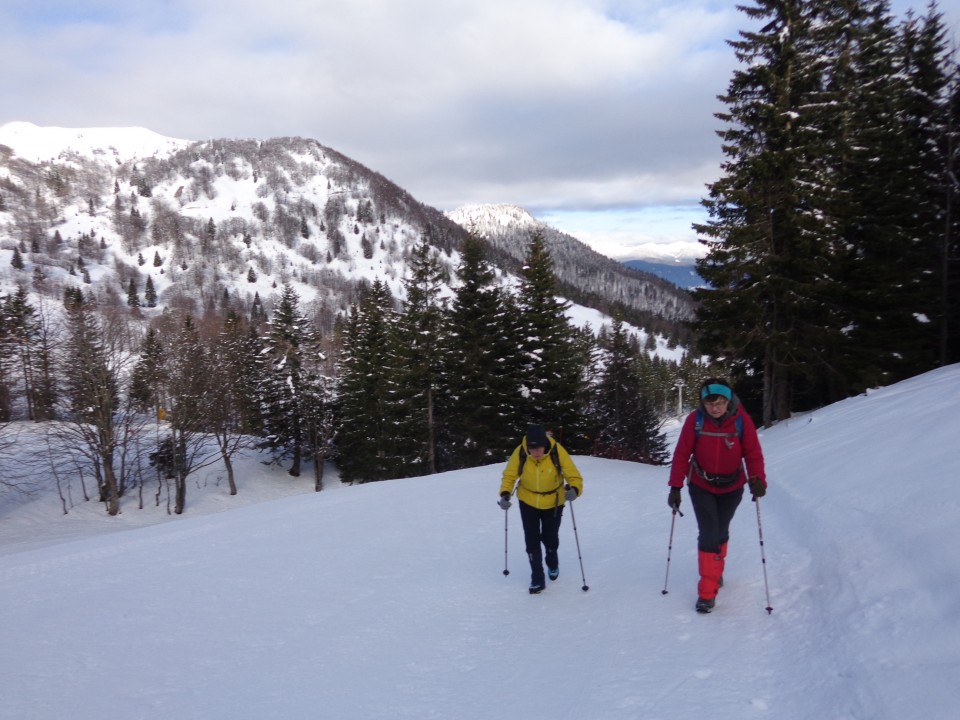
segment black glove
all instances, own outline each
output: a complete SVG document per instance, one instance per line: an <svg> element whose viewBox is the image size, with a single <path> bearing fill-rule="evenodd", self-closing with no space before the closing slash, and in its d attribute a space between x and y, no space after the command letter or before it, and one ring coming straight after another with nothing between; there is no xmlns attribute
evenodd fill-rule
<svg viewBox="0 0 960 720"><path fill-rule="evenodd" d="M575 500L578 496L578 492L575 488L570 486L566 486L565 493L565 499L567 502L571 502Z"/></svg>
<svg viewBox="0 0 960 720"><path fill-rule="evenodd" d="M677 487L672 487L668 496L668 505L674 512L679 512L681 501L681 489Z"/></svg>
<svg viewBox="0 0 960 720"><path fill-rule="evenodd" d="M502 493L498 504L502 509L506 510L511 507L510 493L506 492Z"/></svg>
<svg viewBox="0 0 960 720"><path fill-rule="evenodd" d="M758 477L755 476L748 479L748 483L750 491L754 500L764 496L766 491L766 484Z"/></svg>

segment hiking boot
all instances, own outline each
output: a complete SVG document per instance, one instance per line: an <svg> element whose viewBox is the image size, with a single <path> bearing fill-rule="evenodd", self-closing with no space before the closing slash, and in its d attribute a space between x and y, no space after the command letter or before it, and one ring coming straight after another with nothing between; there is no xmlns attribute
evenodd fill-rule
<svg viewBox="0 0 960 720"><path fill-rule="evenodd" d="M559 574L559 570L558 566L553 568L548 568L548 574L550 581L554 581L558 578Z"/></svg>
<svg viewBox="0 0 960 720"><path fill-rule="evenodd" d="M704 614L710 613L714 609L715 603L715 599L710 599L698 598L696 605L696 612Z"/></svg>
<svg viewBox="0 0 960 720"><path fill-rule="evenodd" d="M545 589L545 584L541 581L539 582L531 582L529 589L529 594L538 594Z"/></svg>

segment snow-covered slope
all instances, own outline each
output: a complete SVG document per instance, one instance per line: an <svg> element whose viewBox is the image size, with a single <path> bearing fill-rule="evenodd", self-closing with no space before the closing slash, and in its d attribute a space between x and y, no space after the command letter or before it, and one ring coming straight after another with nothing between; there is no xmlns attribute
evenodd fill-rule
<svg viewBox="0 0 960 720"><path fill-rule="evenodd" d="M62 153L70 151L91 157L109 153L119 162L148 157L166 155L189 145L192 141L166 137L145 128L76 128L40 127L28 122L11 122L0 126L0 144L10 147L21 158L35 162L53 161Z"/></svg>
<svg viewBox="0 0 960 720"><path fill-rule="evenodd" d="M713 615L693 613L696 528L691 511L676 522L669 579L665 571L670 523L666 502L667 469L580 456L586 492L574 505L579 554L570 515L561 530L561 577L540 596L529 596L517 509L504 514L495 504L500 465L419 478L309 493L310 479L292 480L249 459L242 465L240 495L229 498L213 470L190 486L187 516L172 519L147 491L144 511L129 497L119 518L110 518L71 487L77 505L65 516L49 477L33 499L6 493L0 503L0 717L36 720L302 718L457 718L745 720L953 718L960 653L960 604L955 586L960 573L960 501L957 403L960 366L953 366L796 418L762 433L771 487L760 508L746 499L733 524L726 582ZM772 615L768 612L757 520L762 524ZM270 492L279 499L252 505Z"/></svg>
<svg viewBox="0 0 960 720"><path fill-rule="evenodd" d="M535 218L526 210L515 205L507 204L478 204L460 207L447 213L448 217L458 224L468 229L475 228L481 233L486 233L493 229L530 231L540 229L545 229L546 225Z"/></svg>
<svg viewBox="0 0 960 720"><path fill-rule="evenodd" d="M65 288L80 285L103 306L125 306L131 282L142 301L148 278L158 297L157 307L140 307L147 320L170 306L199 315L226 303L248 312L257 300L269 311L284 284L292 285L323 333L330 332L337 317L355 301L362 288L378 278L402 301L412 246L425 238L434 246L445 276L454 284L464 229L372 170L313 140L291 138L191 141L167 138L142 128L57 128L17 122L0 126L0 293L12 293L20 285L59 304ZM661 335L690 305L687 297L649 303L645 284L634 277L608 281L598 274L569 280L569 294L580 305L608 308L616 293L641 311L669 319L655 327ZM512 284L518 271L517 253L491 249L489 258L505 284ZM12 268L15 250L21 255L23 269Z"/></svg>

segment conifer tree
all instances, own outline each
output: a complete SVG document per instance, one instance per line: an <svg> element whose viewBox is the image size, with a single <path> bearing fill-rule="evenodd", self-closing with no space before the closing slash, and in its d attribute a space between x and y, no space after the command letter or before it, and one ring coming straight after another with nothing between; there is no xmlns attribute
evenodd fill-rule
<svg viewBox="0 0 960 720"><path fill-rule="evenodd" d="M0 392L0 417L3 421L10 420L13 399L18 396L24 400L27 419L38 421L53 419L57 388L53 362L52 341L47 328L36 308L30 303L25 287L19 286L15 293L0 298ZM18 379L23 391L15 391L14 387Z"/></svg>
<svg viewBox="0 0 960 720"><path fill-rule="evenodd" d="M262 384L268 445L281 457L291 457L290 474L295 477L300 475L305 439L304 435L305 395L307 379L319 363L319 351L316 331L300 311L298 295L290 285L285 285L273 316L268 323L265 338L266 352L270 365Z"/></svg>
<svg viewBox="0 0 960 720"><path fill-rule="evenodd" d="M731 43L742 67L735 72L726 94L720 97L729 109L717 115L727 126L719 133L728 159L724 165L725 176L710 186L710 197L703 201L711 220L695 227L710 251L696 266L710 287L694 292L701 305L696 324L703 352L728 363L737 379L761 378L764 424L791 416L795 388L806 387L829 368L824 353L837 340L829 334L840 330L828 315L833 306L822 301L834 289L829 273L831 245L822 207L814 200L825 185L822 170L813 160L823 148L814 117L824 69L817 63L811 28L818 6L801 0L758 0L752 5L739 8L763 28L756 32L742 32L740 39Z"/></svg>
<svg viewBox="0 0 960 720"><path fill-rule="evenodd" d="M145 283L144 296L144 300L148 308L156 307L158 298L152 279L149 275Z"/></svg>
<svg viewBox="0 0 960 720"><path fill-rule="evenodd" d="M139 308L141 304L135 280L130 277L127 290L127 305L132 308Z"/></svg>
<svg viewBox="0 0 960 720"><path fill-rule="evenodd" d="M25 266L19 247L14 246L13 251L11 262L11 265L14 269L19 270L23 270Z"/></svg>
<svg viewBox="0 0 960 720"><path fill-rule="evenodd" d="M167 373L164 363L164 349L159 333L152 327L148 328L140 347L139 358L131 373L128 389L128 400L138 412L150 412L157 415L166 402Z"/></svg>
<svg viewBox="0 0 960 720"><path fill-rule="evenodd" d="M263 354L264 344L259 331L253 323L246 321L232 309L227 313L222 329L212 348L216 366L223 368L224 380L230 386L225 393L223 413L227 416L223 423L239 433L254 436L263 434L264 424L261 403L261 379L267 375L267 364Z"/></svg>
<svg viewBox="0 0 960 720"><path fill-rule="evenodd" d="M4 380L5 419L9 419L9 407L11 399L16 395L23 397L26 402L28 418L34 419L32 402L34 398L33 383L34 363L33 359L34 339L37 332L37 325L34 319L34 308L29 304L25 288L20 285L16 293L3 297L0 303L0 371ZM10 381L15 375L20 377L23 387L22 393L15 393Z"/></svg>
<svg viewBox="0 0 960 720"><path fill-rule="evenodd" d="M252 303L250 315L250 323L255 326L267 321L266 312L259 296L259 292L256 291Z"/></svg>
<svg viewBox="0 0 960 720"><path fill-rule="evenodd" d="M945 158L944 187L944 230L941 263L941 299L944 320L941 341L941 356L945 364L960 361L960 65L954 65L948 96L947 130L942 141Z"/></svg>
<svg viewBox="0 0 960 720"><path fill-rule="evenodd" d="M76 449L90 461L97 475L100 498L110 516L119 513L120 484L114 465L115 457L120 440L116 415L119 409L117 358L108 353L101 324L94 310L78 288L68 298L66 305L67 336L63 356L64 398L68 404L71 431L70 435L76 442Z"/></svg>
<svg viewBox="0 0 960 720"><path fill-rule="evenodd" d="M459 284L447 320L442 410L443 421L440 444L442 448L441 469L455 469L502 461L516 445L518 428L522 427L525 417L522 411L519 370L523 363L522 349L511 329L516 325L516 316L510 313L504 291L497 285L495 272L484 256L484 242L470 235L461 247L462 261L458 271Z"/></svg>
<svg viewBox="0 0 960 720"><path fill-rule="evenodd" d="M441 391L444 305L440 297L443 278L442 268L428 243L422 240L413 250L410 265L410 276L404 280L407 297L402 312L394 325L396 336L396 359L393 364L395 371L390 379L391 395L390 415L394 420L395 433L396 465L395 478L431 474L437 472L437 431L442 421L438 412L438 399Z"/></svg>
<svg viewBox="0 0 960 720"><path fill-rule="evenodd" d="M619 317L615 317L607 349L602 354L600 378L593 393L592 420L593 453L601 457L661 464L666 460L666 441L659 429L659 421L651 398L643 392L636 352L630 348L630 341Z"/></svg>
<svg viewBox="0 0 960 720"><path fill-rule="evenodd" d="M11 360L15 353L16 338L11 331L10 323L2 308L6 301L6 295L0 304L0 423L8 422L12 419L12 410L14 391L14 385Z"/></svg>
<svg viewBox="0 0 960 720"><path fill-rule="evenodd" d="M307 378L304 396L305 400L304 427L305 446L312 460L314 469L314 490L319 493L323 488L324 471L326 461L337 456L337 450L333 441L338 425L338 403L337 384L334 378L323 373L318 366L311 371Z"/></svg>
<svg viewBox="0 0 960 720"><path fill-rule="evenodd" d="M913 158L905 156L913 150L904 125L905 100L909 87L888 3L883 0L863 0L863 21L854 25L848 112L850 120L846 130L850 139L843 175L838 178L850 202L846 214L841 217L840 236L847 251L843 265L845 294L843 306L848 316L842 323L849 336L849 371L853 378L854 391L891 381L897 375L896 333L907 333L915 342L915 304L909 300L916 268L910 247L910 217L919 198L915 197Z"/></svg>
<svg viewBox="0 0 960 720"><path fill-rule="evenodd" d="M762 391L764 424L787 417L795 407L811 407L931 368L944 322L943 256L949 161L949 79L941 20L933 5L924 20L908 19L897 32L886 0L851 0L841 3L759 0L741 9L762 27L732 43L744 69L736 72L724 99L730 110L717 116L729 125L723 132L726 176L710 187L709 223L696 227L711 251L697 266L711 287L694 293L701 304L697 325L703 352L728 363L744 397Z"/></svg>
<svg viewBox="0 0 960 720"><path fill-rule="evenodd" d="M391 344L394 335L391 329L393 318L393 302L387 286L379 278L362 294L358 304L353 307L344 332L344 343L339 365L340 387L340 423L337 440L341 478L348 482L363 482L390 479L395 466L392 461L395 433L387 411L390 405L389 390L393 358Z"/></svg>
<svg viewBox="0 0 960 720"><path fill-rule="evenodd" d="M903 249L899 263L902 272L897 290L897 305L907 308L904 331L892 335L891 349L896 359L894 380L922 373L946 362L941 355L943 330L945 321L942 291L944 269L942 265L948 178L944 172L949 163L946 139L950 132L949 109L952 64L942 15L931 5L923 18L910 17L900 25L898 67L906 86L898 118L903 152L898 170L905 174L904 187L910 198L904 205L904 223Z"/></svg>
<svg viewBox="0 0 960 720"><path fill-rule="evenodd" d="M569 449L579 449L585 441L582 404L588 358L578 336L566 316L570 303L559 299L551 259L541 233L532 234L522 273L523 277L518 297L520 342L528 360L523 370L523 389L528 421L544 424Z"/></svg>
<svg viewBox="0 0 960 720"><path fill-rule="evenodd" d="M214 399L221 391L209 354L201 339L199 331L191 316L186 315L180 330L173 338L164 360L169 379L169 396L170 412L167 418L169 423L172 470L175 488L174 513L182 515L186 506L187 478L192 472L213 462L220 455L205 441Z"/></svg>

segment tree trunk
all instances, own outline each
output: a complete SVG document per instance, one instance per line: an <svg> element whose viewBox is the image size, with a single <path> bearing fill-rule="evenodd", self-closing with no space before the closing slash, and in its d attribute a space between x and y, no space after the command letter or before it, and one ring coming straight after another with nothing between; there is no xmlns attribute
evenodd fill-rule
<svg viewBox="0 0 960 720"><path fill-rule="evenodd" d="M317 453L314 459L315 492L320 492L322 489L322 485L324 472L325 460L323 453Z"/></svg>
<svg viewBox="0 0 960 720"><path fill-rule="evenodd" d="M233 467L229 454L223 452L222 459L226 470L230 495L237 495L237 489Z"/></svg>
<svg viewBox="0 0 960 720"><path fill-rule="evenodd" d="M186 484L186 478L182 472L178 471L175 478L175 491L174 514L182 514L185 508Z"/></svg>
<svg viewBox="0 0 960 720"><path fill-rule="evenodd" d="M176 439L174 444L175 448L175 455L174 459L175 469L175 499L174 510L175 514L182 514L185 508L186 488L186 480L190 470L186 466L186 439L182 431L178 433L174 431Z"/></svg>
<svg viewBox="0 0 960 720"><path fill-rule="evenodd" d="M112 459L112 453L108 451L104 451L101 456L101 467L103 482L103 499L105 503L108 514L114 516L118 514L119 510L119 496L116 478L113 468Z"/></svg>
<svg viewBox="0 0 960 720"><path fill-rule="evenodd" d="M288 474L294 477L299 477L301 473L302 451L302 447L299 442L294 445L293 452L293 458L291 467Z"/></svg>

